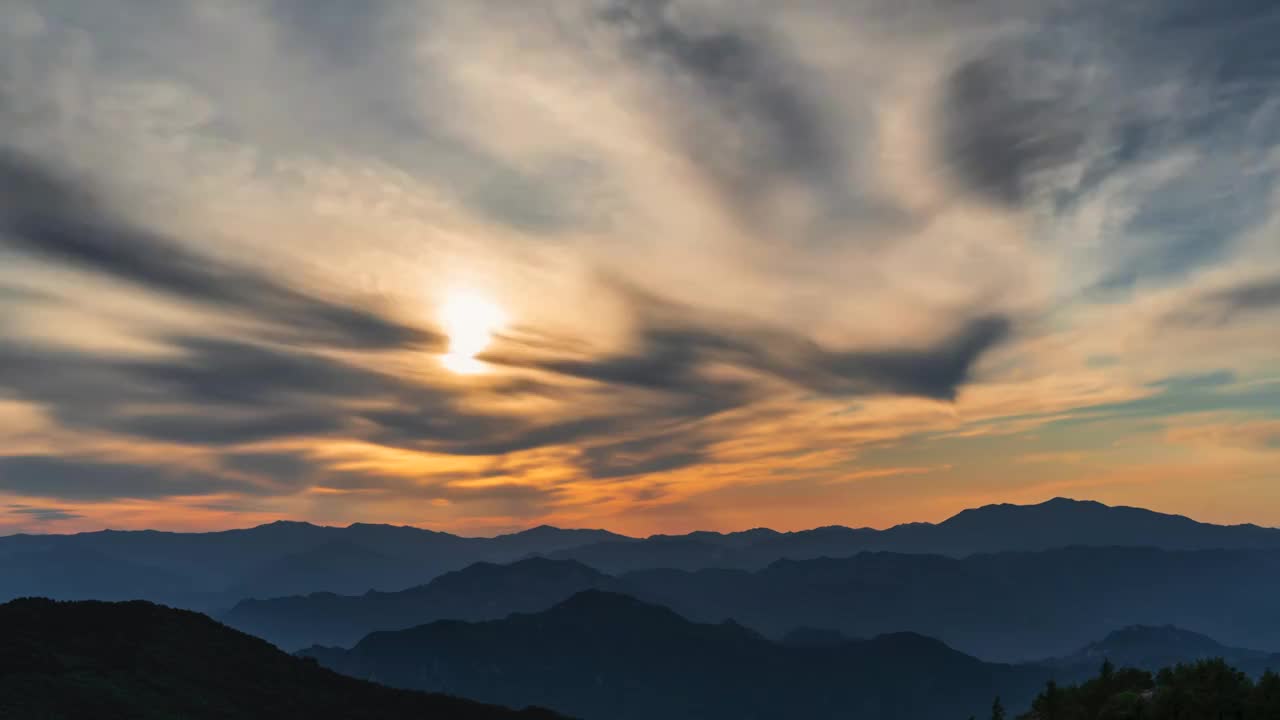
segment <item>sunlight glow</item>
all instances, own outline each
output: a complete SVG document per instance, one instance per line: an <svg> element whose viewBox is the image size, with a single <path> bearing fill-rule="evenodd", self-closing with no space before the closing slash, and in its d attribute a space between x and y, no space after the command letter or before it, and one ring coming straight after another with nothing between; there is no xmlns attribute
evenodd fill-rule
<svg viewBox="0 0 1280 720"><path fill-rule="evenodd" d="M464 290L449 292L440 308L440 320L449 341L448 351L442 358L442 364L450 371L460 374L474 374L485 371L486 365L475 357L492 342L493 334L502 327L506 319L505 314L497 304L474 291Z"/></svg>

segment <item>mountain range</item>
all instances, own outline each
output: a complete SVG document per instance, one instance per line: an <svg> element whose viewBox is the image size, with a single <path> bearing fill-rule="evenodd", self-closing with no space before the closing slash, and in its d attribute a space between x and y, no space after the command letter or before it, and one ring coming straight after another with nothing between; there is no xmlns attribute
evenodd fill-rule
<svg viewBox="0 0 1280 720"><path fill-rule="evenodd" d="M581 591L596 589L623 593L669 607L691 620L713 623L731 619L775 639L806 625L859 638L900 631L920 632L980 658L1013 661L1062 656L1115 629L1138 624L1175 624L1242 646L1280 647L1280 623L1275 622L1274 599L1280 595L1280 550L1176 550L1080 547L1034 552L980 554L959 558L936 555L869 552L846 558L780 560L763 569L643 570L611 576L572 560L528 559L508 565L476 565L406 591L348 596L324 594L240 602L222 619L290 649L316 643L350 645L371 631L399 629L443 619L483 620L545 609Z"/></svg>
<svg viewBox="0 0 1280 720"><path fill-rule="evenodd" d="M399 687L444 692L512 706L535 704L591 720L636 720L659 717L681 720L768 718L920 720L973 715L986 711L997 694L1016 706L1026 705L1043 682L1043 670L978 661L920 634L900 633L820 647L796 647L775 643L736 623L703 624L690 622L670 610L620 594L594 590L581 592L543 612L478 623L442 621L405 630L370 634L350 650L316 647L299 653L341 672Z"/></svg>
<svg viewBox="0 0 1280 720"><path fill-rule="evenodd" d="M1074 546L1154 547L1172 550L1221 549L1280 549L1280 529L1248 525L1221 526L1138 508L1109 506L1096 502L1057 498L1035 505L998 504L963 511L940 523L906 523L882 530L833 526L783 533L765 529L726 534L698 532L680 536L657 535L640 541L614 538L549 553L552 558L577 560L610 573L655 568L694 570L711 567L759 569L781 559L838 558L869 551L936 554L960 557L977 553L1028 552Z"/></svg>
<svg viewBox="0 0 1280 720"><path fill-rule="evenodd" d="M470 620L499 619L516 612L532 612L546 609L585 589L622 586L616 579L577 562L534 557L506 565L479 563L440 576L427 584L396 592L371 591L357 596L323 593L268 599L246 599L219 618L229 625L264 638L288 650L315 644L349 646L373 631L399 629L443 619Z"/></svg>
<svg viewBox="0 0 1280 720"><path fill-rule="evenodd" d="M1117 630L1069 655L1042 662L1044 666L1066 671L1068 675L1083 674L1096 669L1103 660L1110 660L1115 666L1132 667L1152 671L1177 664L1217 658L1250 675L1257 676L1268 670L1280 670L1280 654L1225 645L1208 636L1171 625L1157 626L1134 625Z"/></svg>
<svg viewBox="0 0 1280 720"><path fill-rule="evenodd" d="M265 642L226 627L202 615L145 603L61 602L25 598L0 605L0 717L8 719L196 720L308 718L314 720L420 720L428 717L455 720L554 720L560 716L544 710L516 711L442 695L398 690L343 676L277 650Z"/></svg>
<svg viewBox="0 0 1280 720"><path fill-rule="evenodd" d="M499 706L549 706L587 718L815 718L877 717L892 720L979 715L998 694L1010 708L1023 708L1048 678L1069 684L1094 675L1101 661L1146 668L1217 656L1257 676L1280 656L1225 646L1207 637L1169 626L1126 627L1065 657L1021 665L982 662L916 633L894 633L858 641L812 627L777 644L734 622L692 623L671 610L616 593L589 589L543 611L484 622L441 621L404 630L371 634L351 649L313 647L293 657L197 613L140 602L18 600L0 605L0 717L134 720L296 717L346 719L449 718L453 720L554 720L552 710L509 710Z"/></svg>
<svg viewBox="0 0 1280 720"><path fill-rule="evenodd" d="M609 591L585 590L539 613L514 613L502 619L477 622L443 620L406 629L372 633L349 649L315 646L297 653L343 673L404 688L451 693L499 704L545 706L591 720L636 720L654 717L706 720L797 717L816 720L858 717L904 720L985 715L997 695L1009 708L1023 709L1049 680L1065 685L1094 677L1103 664L1150 670L1218 657L1254 676L1280 665L1280 655L1229 647L1208 637L1171 626L1131 626L1116 631L1064 657L1019 664L984 662L918 633L896 632L859 640L812 628L777 643L735 622L694 623L667 608Z"/></svg>
<svg viewBox="0 0 1280 720"><path fill-rule="evenodd" d="M603 530L568 530L544 526L491 538L469 538L412 527L362 524L336 528L295 522L277 522L248 529L205 533L177 533L153 531L105 531L65 535L13 535L0 538L0 601L23 596L41 596L59 599L145 599L198 610L224 609L244 597L267 597L317 591L354 593L374 589L399 589L428 581L442 573L482 561L510 561L526 556L623 537Z"/></svg>
<svg viewBox="0 0 1280 720"><path fill-rule="evenodd" d="M310 592L355 593L398 590L425 583L440 575L481 561L503 563L534 555L579 562L611 574L654 569L697 570L712 568L763 569L780 560L846 557L869 551L933 554L961 557L975 553L1028 552L1072 546L1154 547L1169 550L1228 549L1280 549L1280 530L1249 525L1223 526L1196 522L1185 517L1060 498L1036 505L992 505L962 512L939 524L913 523L885 529L830 527L794 532L779 532L762 528L732 533L697 532L676 536L659 535L639 540L603 530L573 530L545 526L491 538L464 537L412 527L362 524L334 527L282 521L248 529L205 533L142 531L105 531L67 535L13 535L0 538L0 600L35 595L64 599L147 599L181 607L219 611L244 598L266 598Z"/></svg>
<svg viewBox="0 0 1280 720"><path fill-rule="evenodd" d="M1068 684L1092 676L1103 660L1147 669L1218 656L1251 675L1280 665L1280 655L1244 648L1280 648L1274 598L1280 596L1280 530L1250 526L1217 526L1144 510L1059 499L1031 506L996 505L965 511L939 524L914 523L881 530L828 527L794 533L763 529L630 538L603 530L567 530L546 526L491 538L470 538L416 528L359 524L341 528L286 522L215 533L114 532L0 537L0 599L37 594L56 598L149 599L215 613L227 624L287 649L306 648L295 657L198 614L137 601L120 603L16 600L0 607L0 717L552 717L542 710L513 711L452 696L512 707L543 706L590 720L645 718L917 718L986 716L996 694L1011 708L1023 708L1048 679ZM345 680L315 663L357 678Z"/></svg>

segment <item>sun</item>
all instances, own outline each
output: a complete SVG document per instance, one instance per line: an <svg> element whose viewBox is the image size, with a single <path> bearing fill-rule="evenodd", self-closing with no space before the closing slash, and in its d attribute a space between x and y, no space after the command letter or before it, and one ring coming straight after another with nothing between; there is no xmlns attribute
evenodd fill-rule
<svg viewBox="0 0 1280 720"><path fill-rule="evenodd" d="M439 310L439 320L448 339L448 350L441 360L446 369L459 374L472 374L483 372L487 366L475 357L492 342L493 334L502 328L506 320L505 314L496 303L480 294L469 290L457 290L447 293Z"/></svg>

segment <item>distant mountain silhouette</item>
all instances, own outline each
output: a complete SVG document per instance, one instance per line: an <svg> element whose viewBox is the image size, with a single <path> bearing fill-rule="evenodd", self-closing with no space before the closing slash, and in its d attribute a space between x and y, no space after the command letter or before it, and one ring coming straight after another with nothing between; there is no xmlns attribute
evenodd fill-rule
<svg viewBox="0 0 1280 720"><path fill-rule="evenodd" d="M909 720L968 716L986 710L997 693L1016 704L1028 702L1042 682L1041 671L980 662L937 641L907 632L825 647L789 647L768 640L736 623L694 624L666 608L614 593L589 589L543 612L478 623L443 621L399 631L373 633L350 650L316 647L300 653L343 672L401 687L442 691L509 705L537 704L591 720L784 718Z"/></svg>
<svg viewBox="0 0 1280 720"><path fill-rule="evenodd" d="M644 540L620 541L616 540L589 544L581 547L566 549L548 554L551 558L577 561L611 573L618 573L645 569L662 568L692 570L711 567L741 567L744 563L744 553L749 552L750 545L740 547L704 539L708 533L695 533L696 536L655 536Z"/></svg>
<svg viewBox="0 0 1280 720"><path fill-rule="evenodd" d="M139 597L163 597L186 590L188 581L186 577L166 570L103 554L87 548L63 547L55 545L51 547L35 547L0 555L0 601L22 594L26 595L56 597L79 597L90 587L99 600L124 600Z"/></svg>
<svg viewBox="0 0 1280 720"><path fill-rule="evenodd" d="M1280 625L1275 620L1274 599L1280 596L1280 551L1237 550L1167 551L1150 548L1071 548L1030 553L981 554L964 558L878 552L837 559L783 560L757 571L725 569L638 571L610 577L573 561L531 560L507 566L483 565L443 576L428 585L394 593L370 593L363 596L312 595L239 603L224 620L292 649L315 643L348 645L373 630L398 629L442 619L497 619L511 612L544 610L582 590L606 589L665 605L698 622L718 622L730 618L776 639L804 625L859 638L906 630L935 637L979 658L1015 661L1066 655L1121 626L1170 623L1210 634L1232 644L1280 648Z"/></svg>
<svg viewBox="0 0 1280 720"><path fill-rule="evenodd" d="M148 599L201 610L221 610L246 597L268 597L318 591L357 593L372 589L395 590L424 583L439 575L479 561L507 562L528 556L623 537L603 530L563 530L546 526L493 538L469 538L404 526L355 524L342 528L281 521L248 529L206 533L175 533L152 531L107 531L69 535L17 535L0 538L0 570L5 570L0 587L0 601L32 594L64 599Z"/></svg>
<svg viewBox="0 0 1280 720"><path fill-rule="evenodd" d="M0 717L13 719L198 720L307 718L317 720L384 720L436 718L455 720L551 720L559 716L543 710L514 711L446 696L397 690L342 676L279 651L264 642L221 625L202 615L146 603L58 602L42 599L21 599L0 606Z"/></svg>
<svg viewBox="0 0 1280 720"><path fill-rule="evenodd" d="M355 542L343 539L326 542L320 545L274 559L252 572L229 588L228 592L240 596L277 596L309 592L317 588L327 588L334 592L349 593L362 592L372 587L397 587L402 578L414 576L413 559L392 557Z"/></svg>
<svg viewBox="0 0 1280 720"><path fill-rule="evenodd" d="M358 597L322 593L265 600L243 600L221 618L230 625L265 638L288 650L312 644L350 645L374 630L400 629L442 619L480 620L502 618L514 612L528 612L546 609L584 589L602 587L614 579L580 563L535 557L506 565L480 563L441 576L427 584L398 592L370 592Z"/></svg>
<svg viewBox="0 0 1280 720"><path fill-rule="evenodd" d="M924 554L864 553L844 559L782 560L756 572L715 569L692 571L653 570L626 574L618 579L642 597L665 604L692 619L711 622L730 617L775 638L800 625L829 628L857 638L906 629L939 638L962 651L987 659L1012 661L1063 655L1119 627L1136 624L1173 624L1212 635L1232 645L1280 648L1280 623L1275 622L1274 599L1280 596L1280 551L1258 550L1165 551L1152 548L1079 548L1026 553L995 553L956 558Z"/></svg>
<svg viewBox="0 0 1280 720"><path fill-rule="evenodd" d="M553 552L552 557L579 560L605 571L615 573L647 568L698 569L711 567L762 568L777 560L848 556L865 551L944 554L958 557L976 553L1046 550L1074 546L1158 547L1164 549L1280 549L1280 529L1248 525L1222 526L1197 522L1185 517L1129 507L1113 507L1095 502L1058 498L1035 505L990 505L961 512L941 523L909 523L882 530L833 526L788 533L755 530L740 534L695 533L685 536L658 536L637 542L607 542Z"/></svg>
<svg viewBox="0 0 1280 720"><path fill-rule="evenodd" d="M1036 506L995 505L965 511L939 524L913 523L882 530L829 527L786 533L760 528L737 533L696 532L685 535L659 535L639 540L601 530L567 530L546 526L492 538L470 538L404 526L356 524L343 528L282 521L249 529L209 533L128 532L108 531L70 535L18 535L0 538L0 569L11 568L0 588L0 599L36 594L65 599L140 598L219 613L244 598L268 598L308 592L355 593L398 590L426 583L439 575L481 561L503 563L534 555L581 562L610 574L657 569L694 570L709 568L763 569L780 560L842 558L869 551L964 556L976 553L1025 552L1074 546L1155 547L1165 549L1280 549L1280 530L1247 525L1217 526L1134 508L1112 507L1092 502L1056 499ZM56 553L61 562L42 562L40 553ZM78 567L102 570L73 571Z"/></svg>
<svg viewBox="0 0 1280 720"><path fill-rule="evenodd" d="M1206 635L1179 628L1171 625L1157 626L1134 625L1112 632L1100 641L1092 643L1067 656L1046 661L1046 665L1070 670L1095 669L1106 659L1118 666L1133 667L1152 671L1177 664L1217 658L1226 660L1228 664L1255 676L1269 669L1280 669L1280 654L1227 646Z"/></svg>

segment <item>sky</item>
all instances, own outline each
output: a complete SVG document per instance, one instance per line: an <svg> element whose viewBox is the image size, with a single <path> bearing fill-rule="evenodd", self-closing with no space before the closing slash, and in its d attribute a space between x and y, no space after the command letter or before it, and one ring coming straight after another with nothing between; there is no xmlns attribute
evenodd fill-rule
<svg viewBox="0 0 1280 720"><path fill-rule="evenodd" d="M1067 496L1182 513L1210 522L1280 524L1280 7L1266 0L1072 0L558 0L554 2L346 0L0 0L0 533L132 528L195 530L242 527L283 518L330 524L385 522L484 535L546 523L640 533L934 522L966 507Z"/></svg>

